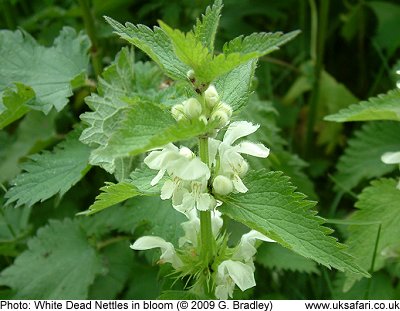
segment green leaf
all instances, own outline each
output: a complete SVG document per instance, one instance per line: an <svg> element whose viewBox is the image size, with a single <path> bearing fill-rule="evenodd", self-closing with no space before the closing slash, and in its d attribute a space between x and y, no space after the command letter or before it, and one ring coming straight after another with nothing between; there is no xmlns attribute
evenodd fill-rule
<svg viewBox="0 0 400 311"><path fill-rule="evenodd" d="M12 88L8 88L1 94L0 92L0 106L2 101L6 110L0 112L0 129L4 128L4 127L25 115L29 110L27 105L35 96L34 91L29 87L19 83L16 83L16 92Z"/></svg>
<svg viewBox="0 0 400 311"><path fill-rule="evenodd" d="M45 47L40 45L29 35L18 30L13 32L6 30L0 31L0 66L2 69L0 73L0 92L12 86L16 81L32 88L36 95L35 100L29 103L29 107L47 113L54 107L59 111L67 104L69 98L72 94L72 88L83 84L84 79L82 79L87 69L89 59L87 52L90 44L87 36L82 33L77 34L73 28L68 27L64 27L57 38L55 39L52 47ZM79 85L75 84L80 79Z"/></svg>
<svg viewBox="0 0 400 311"><path fill-rule="evenodd" d="M169 291L163 291L159 297L156 299L163 300L205 300L208 298L205 296L198 295L190 291L189 291L167 290Z"/></svg>
<svg viewBox="0 0 400 311"><path fill-rule="evenodd" d="M294 38L300 32L296 31L284 35L281 33L256 33L244 38L241 36L225 44L223 50L223 54L213 57L208 48L202 44L202 40L195 36L193 32L184 33L179 30L171 28L163 22L159 21L161 27L167 34L173 43L174 51L177 56L181 61L189 66L194 72L197 80L206 84L212 82L218 77L227 73L242 64L246 63L250 60L258 58L278 49L280 45L282 45Z"/></svg>
<svg viewBox="0 0 400 311"><path fill-rule="evenodd" d="M106 186L99 189L103 192L98 195L95 202L91 205L87 211L81 213L79 214L90 215L96 213L103 210L108 207L112 206L133 197L142 194L138 190L133 184L126 182L122 182L115 184L110 182L106 182Z"/></svg>
<svg viewBox="0 0 400 311"><path fill-rule="evenodd" d="M126 111L125 118L120 124L119 128L113 132L106 146L92 151L90 158L90 163L112 163L114 159L131 155L136 155L147 151L154 148L161 147L169 143L192 138L205 133L212 127L212 124L206 125L202 122L198 120L176 122L169 111L159 106L148 103L139 102L139 103L132 105L130 109Z"/></svg>
<svg viewBox="0 0 400 311"><path fill-rule="evenodd" d="M143 51L165 71L167 75L176 80L187 80L186 74L190 68L180 61L174 53L172 45L170 40L164 31L163 31L158 27L154 27L153 30L144 25L134 25L130 23L126 23L125 26L109 17L105 17L106 21L114 28L116 34L134 45Z"/></svg>
<svg viewBox="0 0 400 311"><path fill-rule="evenodd" d="M136 226L144 224L146 229L145 233L149 235L159 236L172 243L177 244L178 240L183 234L181 223L188 219L182 214L176 211L172 206L170 200L162 200L158 197L152 197L144 196L134 198L126 202L125 205L129 208L135 210L135 222Z"/></svg>
<svg viewBox="0 0 400 311"><path fill-rule="evenodd" d="M116 56L115 62L104 70L103 77L99 83L99 94L93 94L86 98L86 102L93 111L84 113L80 117L89 126L82 133L80 140L84 143L94 148L91 153L90 162L93 165L99 165L109 172L115 172L119 180L121 166L126 164L129 159L123 159L117 156L111 156L107 158L98 156L97 153L106 148L113 133L117 131L120 127L122 120L126 119L126 113L134 106L136 102L150 103L160 103L173 102L178 95L175 87L169 87L163 91L158 91L162 80L162 76L159 70L155 66L148 63L134 63L134 57L133 52L128 49L122 49L120 53Z"/></svg>
<svg viewBox="0 0 400 311"><path fill-rule="evenodd" d="M54 124L56 113L51 113L46 116L42 112L34 111L30 111L20 123L16 132L8 137L9 141L6 141L4 146L1 151L0 166L0 182L8 181L16 176L20 171L19 161L27 154L37 152L52 142L56 134L54 128Z"/></svg>
<svg viewBox="0 0 400 311"><path fill-rule="evenodd" d="M205 13L201 19L197 19L196 24L193 30L196 40L202 43L202 45L208 48L211 53L214 49L214 44L216 32L218 27L222 5L222 0L216 0L212 6L207 8Z"/></svg>
<svg viewBox="0 0 400 311"><path fill-rule="evenodd" d="M0 255L9 256L17 256L20 252L18 246L19 241L25 244L24 237L28 236L30 229L29 221L29 217L31 213L31 209L27 208L22 208L16 209L10 206L5 208L2 203L3 199L0 196Z"/></svg>
<svg viewBox="0 0 400 311"><path fill-rule="evenodd" d="M263 243L258 249L256 258L257 262L263 266L268 269L275 270L273 269L294 271L308 273L319 273L316 263L311 260L301 256L275 243Z"/></svg>
<svg viewBox="0 0 400 311"><path fill-rule="evenodd" d="M393 179L382 179L372 181L370 186L364 189L355 205L359 209L349 217L349 221L366 222L375 222L378 224L372 225L352 225L348 227L349 236L347 243L349 246L349 253L355 257L358 265L366 270L370 268L374 255L374 251L379 225L381 225L381 230L377 247L374 268L374 272L379 270L385 265L385 260L389 259L391 254L399 247L400 226L398 225L400 221L400 190L396 188L397 181ZM350 288L360 276L351 274L345 284L345 290Z"/></svg>
<svg viewBox="0 0 400 311"><path fill-rule="evenodd" d="M381 160L381 156L386 152L395 151L400 150L400 143L398 135L400 132L400 122L383 121L381 122L370 122L363 125L361 129L355 132L354 136L348 142L348 146L345 150L344 154L340 157L337 167L337 172L334 177L338 188L349 190L355 187L363 180L381 176L394 170L397 166L385 164Z"/></svg>
<svg viewBox="0 0 400 311"><path fill-rule="evenodd" d="M330 121L342 122L353 121L383 120L391 120L400 121L400 90L396 89L388 92L387 94L382 94L375 97L369 98L368 101L363 101L358 104L351 106L345 109L341 110L336 114L325 117L325 120Z"/></svg>
<svg viewBox="0 0 400 311"><path fill-rule="evenodd" d="M105 274L97 276L89 291L89 299L99 299L103 300L110 299L117 299L118 295L123 289L129 277L130 271L131 273L134 252L129 247L129 241L120 241L122 242L115 243L108 246L102 250L101 254L103 258L103 267L105 270Z"/></svg>
<svg viewBox="0 0 400 311"><path fill-rule="evenodd" d="M143 234L160 236L166 240L177 244L178 239L184 234L180 224L188 219L184 215L176 211L172 206L170 200L162 200L158 197L144 196L139 196L128 200L122 205L117 205L109 209L106 209L102 212L82 218L81 222L88 234L98 236L115 229L117 232L132 233L139 227L143 226L144 232L140 231Z"/></svg>
<svg viewBox="0 0 400 311"><path fill-rule="evenodd" d="M0 277L0 284L10 287L16 291L15 299L86 299L89 287L92 283L95 277L101 271L101 262L96 252L88 243L85 234L77 223L67 219L62 222L51 220L48 225L38 230L37 236L28 241L28 249L17 258L12 265L1 272Z"/></svg>
<svg viewBox="0 0 400 311"><path fill-rule="evenodd" d="M378 24L375 35L373 39L378 44L380 48L386 49L388 54L387 57L389 58L400 46L400 38L391 30L400 28L400 5L396 3L376 1L369 1L366 5L374 12L378 20Z"/></svg>
<svg viewBox="0 0 400 311"><path fill-rule="evenodd" d="M268 172L264 170L258 170L248 174L244 182L250 190L245 194L234 194L222 199L225 203L218 209L231 218L244 224L251 228L260 232L275 240L284 246L303 256L314 260L328 267L333 267L342 271L351 271L368 277L368 273L353 262L353 258L344 251L344 246L333 237L328 235L333 231L323 226L324 220L316 215L316 211L312 208L316 205L311 201L305 200L305 195L294 191L295 189L288 180L288 177L282 176L281 172Z"/></svg>
<svg viewBox="0 0 400 311"><path fill-rule="evenodd" d="M131 173L129 182L130 182L142 193L144 193L148 195L156 195L160 194L162 185L163 183L163 179L156 185L155 186L151 186L151 181L156 175L157 173L158 172L149 168L145 165L144 164L141 168L137 168L136 170Z"/></svg>
<svg viewBox="0 0 400 311"><path fill-rule="evenodd" d="M86 174L90 167L88 164L89 148L78 140L79 131L75 130L68 135L66 139L54 148L53 152L45 151L41 153L30 156L28 161L20 165L25 172L19 175L13 182L13 187L6 193L7 205L15 202L17 207L23 205L31 206L39 201L43 201L58 193L62 196Z"/></svg>
<svg viewBox="0 0 400 311"><path fill-rule="evenodd" d="M243 107L247 104L252 93L252 83L256 66L256 60L252 60L248 62L239 66L228 73L219 77L215 82L215 86L222 100L228 104L232 107L233 111L237 111Z"/></svg>

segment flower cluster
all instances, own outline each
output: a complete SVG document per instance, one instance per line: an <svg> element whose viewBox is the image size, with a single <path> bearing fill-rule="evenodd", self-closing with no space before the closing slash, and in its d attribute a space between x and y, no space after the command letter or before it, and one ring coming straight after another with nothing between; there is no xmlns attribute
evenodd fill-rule
<svg viewBox="0 0 400 311"><path fill-rule="evenodd" d="M226 248L224 253L223 251L216 260L216 268L213 277L215 281L215 289L214 294L217 299L226 299L233 296L233 292L236 285L243 291L255 286L253 257L256 253L256 244L257 240L268 242L276 242L254 230L243 235L237 246L233 248ZM184 255L181 255L187 248L192 255L192 247L196 248L198 244L198 235L200 231L200 221L195 210L188 214L189 220L181 224L184 231L185 235L179 239L179 244L181 252L177 252L172 244L159 237L153 236L144 236L135 241L130 247L135 250L147 250L157 248L162 249L159 264L170 263L177 272L185 271L185 260ZM216 211L212 215L212 229L214 237L217 239L223 224L220 212ZM228 254L230 259L224 259Z"/></svg>
<svg viewBox="0 0 400 311"><path fill-rule="evenodd" d="M199 284L200 291L204 289L204 283L210 284L216 298L225 299L232 296L235 284L243 291L255 285L253 257L256 253L256 240L275 242L255 230L243 235L237 246L233 248L228 247L228 236L221 230L223 223L220 213L217 209L223 197L232 193L246 193L248 189L242 179L248 171L249 166L243 155L266 158L269 154L269 149L262 144L241 140L256 131L260 127L246 121L231 122L232 108L221 100L214 85L210 85L198 98L190 98L172 107L171 113L177 121L200 121L207 125L210 134L200 139L199 149L200 157L184 146L178 147L171 143L151 151L143 161L150 169L159 171L151 182L152 186L162 183L160 197L164 200L171 199L173 207L189 219L181 225L185 233L179 240L179 249L175 249L174 245L159 237L145 236L138 239L130 248L137 250L145 250L155 248L161 249L160 263L170 263L177 273L183 277L188 276L194 280L193 289ZM211 228L207 231L213 238L218 251L212 254L212 258L198 256L203 251L204 243L201 239L201 224L199 212L211 213ZM223 128L227 128L222 140L217 139L219 131Z"/></svg>
<svg viewBox="0 0 400 311"><path fill-rule="evenodd" d="M204 96L199 96L199 98L190 98L179 104L174 105L171 110L172 115L178 122L184 119L189 120L197 119L203 121L206 125L209 122L213 122L217 128L221 128L228 124L232 114L232 108L228 105L220 100L218 93L214 86L210 85L204 93Z"/></svg>
<svg viewBox="0 0 400 311"><path fill-rule="evenodd" d="M227 129L222 141L212 138L208 139L208 153L210 168L187 147L177 147L171 143L158 150L154 150L145 158L144 162L149 168L160 171L150 184L154 185L161 181L166 172L168 176L163 184L161 192L161 200L172 199L172 204L175 209L187 215L194 208L201 211L212 210L219 204L213 195L227 195L232 192L244 193L248 190L242 180L248 169L248 164L241 154L244 154L266 158L269 154L269 149L262 144L245 141L236 144L237 140L255 132L260 126L244 121L230 123ZM172 107L171 113L178 120L185 118L191 119L197 118L205 122L219 120L216 126L221 127L229 123L232 112L230 106L220 101L216 88L211 85L204 93L201 101L191 98Z"/></svg>

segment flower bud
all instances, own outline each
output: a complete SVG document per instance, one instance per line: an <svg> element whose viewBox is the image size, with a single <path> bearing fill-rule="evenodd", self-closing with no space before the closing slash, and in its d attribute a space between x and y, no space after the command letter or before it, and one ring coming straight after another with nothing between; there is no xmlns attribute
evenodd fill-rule
<svg viewBox="0 0 400 311"><path fill-rule="evenodd" d="M172 115L176 121L180 121L184 116L184 106L181 104L177 104L172 107L171 112Z"/></svg>
<svg viewBox="0 0 400 311"><path fill-rule="evenodd" d="M195 78L195 74L194 70L190 69L192 70L189 70L186 74L187 78L191 81L193 81Z"/></svg>
<svg viewBox="0 0 400 311"><path fill-rule="evenodd" d="M189 98L189 99L183 102L184 110L185 114L191 119L196 118L200 116L202 112L202 107L200 103L197 99L193 98Z"/></svg>
<svg viewBox="0 0 400 311"><path fill-rule="evenodd" d="M222 195L226 195L232 192L233 190L233 185L231 180L227 177L222 175L217 175L219 176L216 176L213 182L213 189L215 193Z"/></svg>
<svg viewBox="0 0 400 311"><path fill-rule="evenodd" d="M232 116L232 111L233 113L231 106L225 103L221 103L218 108L219 110L223 111L227 114L229 118Z"/></svg>
<svg viewBox="0 0 400 311"><path fill-rule="evenodd" d="M218 121L217 128L221 128L225 126L229 121L229 117L224 111L218 110L214 112L213 112L210 119L211 119L211 123L212 122Z"/></svg>
<svg viewBox="0 0 400 311"><path fill-rule="evenodd" d="M213 85L210 85L204 93L206 102L210 108L214 107L219 101L219 96L216 89Z"/></svg>

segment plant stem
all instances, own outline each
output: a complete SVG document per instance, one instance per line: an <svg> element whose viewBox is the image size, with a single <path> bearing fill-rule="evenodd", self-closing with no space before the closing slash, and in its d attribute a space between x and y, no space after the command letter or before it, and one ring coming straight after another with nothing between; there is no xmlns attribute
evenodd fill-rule
<svg viewBox="0 0 400 311"><path fill-rule="evenodd" d="M203 259L209 264L214 256L215 243L212 232L211 211L200 211L200 231L201 247L200 254ZM209 166L208 147L208 137L199 137L199 155L201 160Z"/></svg>
<svg viewBox="0 0 400 311"><path fill-rule="evenodd" d="M311 45L311 56L314 66L313 89L310 100L305 147L304 152L305 157L307 158L313 146L314 138L314 128L316 120L319 96L320 96L320 78L323 67L323 58L325 42L325 34L327 23L329 8L329 0L321 0L318 15L314 0L310 0L312 26Z"/></svg>
<svg viewBox="0 0 400 311"><path fill-rule="evenodd" d="M98 76L101 74L103 69L101 51L99 47L98 40L96 33L96 30L94 22L94 18L89 6L88 0L78 0L82 11L82 15L84 22L86 31L90 39L92 45L90 50L92 62L93 67L95 75Z"/></svg>

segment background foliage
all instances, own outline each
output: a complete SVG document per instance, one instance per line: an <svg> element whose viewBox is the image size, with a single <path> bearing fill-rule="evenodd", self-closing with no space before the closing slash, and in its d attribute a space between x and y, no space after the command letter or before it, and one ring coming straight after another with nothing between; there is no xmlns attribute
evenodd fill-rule
<svg viewBox="0 0 400 311"><path fill-rule="evenodd" d="M145 182L149 173L139 167L143 156L130 156L117 161L107 158L101 151L108 138L107 133L120 119L125 103L114 100L110 107L108 99L123 95L144 98L153 103L175 104L185 93L170 93L166 87L171 82L141 51L124 48L114 62L117 53L126 43L114 35L102 16L107 15L118 21L154 26L159 18L174 28L187 30L210 3L206 1L153 0L149 1L48 0L44 1L2 0L0 6L2 14L0 40L0 182L2 186L0 193L0 298L129 299L157 298L172 285L165 276L170 272L157 264L152 256L130 251L129 244L144 233L160 235L173 242L180 236L182 217L163 208L167 203L151 196L135 197L137 189L128 184L113 184L129 177L144 181L140 192L146 192ZM400 192L395 189L396 166L383 164L379 159L384 152L400 150L399 91L392 91L397 79L395 73L400 67L400 5L395 1L312 1L225 0L216 45L218 51L222 51L222 43L242 34L247 35L255 31L302 30L301 35L274 54L262 57L258 64L249 105L239 113L263 126L251 140L262 142L272 150L269 158L251 160L252 167L283 171L299 190L318 202L318 211L336 231L334 235L349 245L349 250L363 268L373 273L371 279L361 279L333 270L329 270L278 245L262 245L257 256L256 288L235 294L237 298L282 299L360 299L365 298L400 299L399 228ZM104 208L103 201L121 202L121 192L131 199L88 217L75 215L80 212ZM229 225L238 239L245 229L233 220ZM88 147L75 139L79 137L100 152L91 154ZM373 120L363 123L337 123L328 121ZM123 152L120 142L114 138L114 151ZM90 167L95 160L111 174L96 166ZM81 114L86 127L77 126ZM173 287L180 290L184 284L176 282ZM155 106L148 116L160 113ZM246 98L234 99L241 105ZM132 85L122 83L131 77ZM137 124L133 114L128 121ZM105 132L98 132L99 123Z"/></svg>

